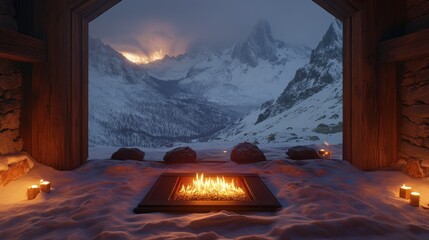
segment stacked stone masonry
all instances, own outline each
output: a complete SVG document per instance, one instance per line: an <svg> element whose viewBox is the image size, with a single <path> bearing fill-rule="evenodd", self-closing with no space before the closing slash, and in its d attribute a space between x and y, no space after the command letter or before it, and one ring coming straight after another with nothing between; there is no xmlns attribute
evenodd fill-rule
<svg viewBox="0 0 429 240"><path fill-rule="evenodd" d="M22 98L22 78L18 63L16 62L4 59L0 59L0 155L13 154L23 150L23 141L20 135L20 118ZM19 29L16 21L14 18L15 12L13 5L13 0L0 0L0 27L16 31Z"/></svg>
<svg viewBox="0 0 429 240"><path fill-rule="evenodd" d="M414 177L429 177L429 58L408 61L404 63L402 69L403 73L401 80L400 94L401 98L401 117L399 161L394 166ZM407 6L405 33L409 33L429 28L429 0L405 0Z"/></svg>
<svg viewBox="0 0 429 240"><path fill-rule="evenodd" d="M401 98L402 102L401 119L401 132L400 152L399 157L400 159L398 163L403 171L414 177L429 177L429 58L409 61L404 64L404 75L401 84Z"/></svg>

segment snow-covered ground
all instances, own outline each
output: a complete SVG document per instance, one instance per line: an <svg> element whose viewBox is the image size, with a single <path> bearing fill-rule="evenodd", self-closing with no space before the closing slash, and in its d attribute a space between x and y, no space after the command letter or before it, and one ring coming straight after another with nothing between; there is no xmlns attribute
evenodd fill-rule
<svg viewBox="0 0 429 240"><path fill-rule="evenodd" d="M408 201L398 197L398 189L403 184L409 185L421 193L421 203L429 203L429 179L413 179L400 172L387 171L363 172L350 165L347 161L337 160L314 160L296 161L288 160L285 154L287 147L279 145L259 145L269 160L265 162L240 165L230 162L167 165L159 161L168 149L143 149L147 154L145 159L156 161L122 161L106 160L116 148L100 147L90 149L91 160L74 171L61 172L37 163L30 173L20 179L0 188L0 239L332 239L429 239L429 210L410 206ZM163 213L135 214L131 211L143 198L159 175L165 172L227 172L258 173L283 206L278 212L255 212L237 213L225 211L205 213L175 214ZM199 160L225 160L229 157L223 155L223 149L230 149L233 145L225 143L217 145L194 144L190 146L197 150ZM26 200L26 190L29 185L37 183L41 178L51 181L53 189L49 194L40 193L35 200ZM341 145L333 145L332 149L336 157L341 156Z"/></svg>

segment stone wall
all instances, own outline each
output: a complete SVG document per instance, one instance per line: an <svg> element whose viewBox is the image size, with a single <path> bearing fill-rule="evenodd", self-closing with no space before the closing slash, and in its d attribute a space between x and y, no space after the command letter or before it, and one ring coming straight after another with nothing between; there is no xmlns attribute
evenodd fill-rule
<svg viewBox="0 0 429 240"><path fill-rule="evenodd" d="M23 150L23 141L20 135L20 117L22 96L21 92L22 78L19 66L19 63L10 60L0 59L0 155L10 154L19 152ZM0 27L7 28L18 32L18 26L16 20L14 19L15 11L13 5L13 0L0 0Z"/></svg>
<svg viewBox="0 0 429 240"><path fill-rule="evenodd" d="M429 58L408 61L403 64L400 92L401 100L401 128L400 135L401 135L398 167L408 174L414 177L429 177ZM407 24L405 28L406 32L412 32L429 27L429 0L407 0Z"/></svg>

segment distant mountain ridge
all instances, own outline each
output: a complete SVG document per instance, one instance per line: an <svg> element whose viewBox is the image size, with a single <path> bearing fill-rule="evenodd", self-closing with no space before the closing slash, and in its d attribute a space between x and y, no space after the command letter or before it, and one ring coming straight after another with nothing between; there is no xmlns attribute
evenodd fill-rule
<svg viewBox="0 0 429 240"><path fill-rule="evenodd" d="M266 108L264 112L258 117L257 123L262 121L269 117L280 113L320 91L329 84L342 80L342 24L336 19L330 26L320 42L314 50L312 51L309 63L297 70L294 77L274 103Z"/></svg>
<svg viewBox="0 0 429 240"><path fill-rule="evenodd" d="M342 137L342 24L336 19L329 27L319 44L312 52L309 62L297 70L293 78L275 100L265 102L260 108L253 111L230 126L214 135L211 141L231 141L244 140L257 143L296 142L308 144L325 140L335 143L341 143Z"/></svg>
<svg viewBox="0 0 429 240"><path fill-rule="evenodd" d="M259 20L245 41L222 50L212 50L208 48L200 47L177 57L170 57L145 65L137 65L130 62L112 48L96 39L89 39L89 142L91 146L99 145L122 146L146 146L157 147L177 142L202 141L243 141L265 142L316 141L330 135L340 139L342 123L342 27L339 21L333 22L315 50L310 51L307 47L291 46L273 38L269 24Z"/></svg>
<svg viewBox="0 0 429 240"><path fill-rule="evenodd" d="M302 46L291 46L279 40L273 38L270 26L266 21L261 20L254 27L244 42L235 44L228 48L211 52L204 48L200 48L190 54L185 54L177 58L173 58L160 61L144 66L149 73L166 80L171 80L175 76L180 76L178 84L181 89L177 97L192 95L201 97L216 104L235 107L239 109L254 108L266 101L277 97L293 76L296 70L307 62L310 56L310 49Z"/></svg>
<svg viewBox="0 0 429 240"><path fill-rule="evenodd" d="M109 46L96 39L89 39L89 143L92 147L96 145L119 146L150 146L157 147L177 141L189 141L196 138L207 138L214 133L227 126L237 118L236 114L215 104L193 97L178 99L173 97L171 91L175 92L177 88L177 81L165 82L150 76L145 69L138 65L131 63Z"/></svg>

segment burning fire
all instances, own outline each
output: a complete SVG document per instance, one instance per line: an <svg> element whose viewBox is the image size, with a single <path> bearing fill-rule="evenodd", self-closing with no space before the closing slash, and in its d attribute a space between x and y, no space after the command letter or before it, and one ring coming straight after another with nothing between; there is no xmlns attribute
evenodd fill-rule
<svg viewBox="0 0 429 240"><path fill-rule="evenodd" d="M325 158L331 158L332 152L330 149L330 147L329 143L325 140L324 139L324 144L327 148L328 149L323 149L323 148L319 150L319 153L320 157Z"/></svg>
<svg viewBox="0 0 429 240"><path fill-rule="evenodd" d="M162 49L160 49L160 50L153 53L149 56L143 55L139 55L134 53L126 52L121 52L122 55L130 61L137 64L147 64L154 61L159 60L161 60L165 55Z"/></svg>
<svg viewBox="0 0 429 240"><path fill-rule="evenodd" d="M223 176L214 178L210 177L205 178L203 174L199 175L197 172L195 179L192 179L192 184L182 184L176 194L175 200L198 200L203 201L218 200L222 201L229 200L247 200L249 199L246 193L240 186L237 185L233 177L232 180L228 181Z"/></svg>

